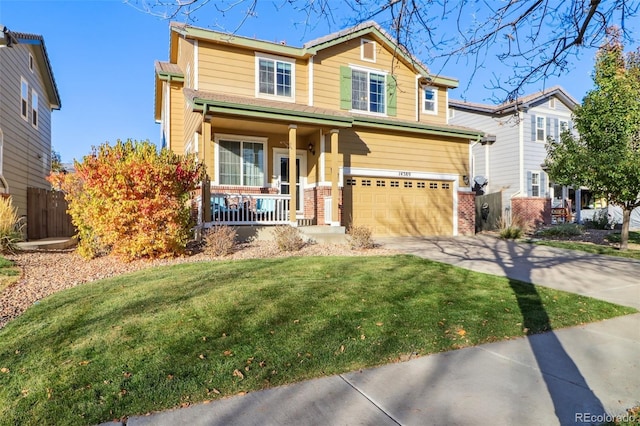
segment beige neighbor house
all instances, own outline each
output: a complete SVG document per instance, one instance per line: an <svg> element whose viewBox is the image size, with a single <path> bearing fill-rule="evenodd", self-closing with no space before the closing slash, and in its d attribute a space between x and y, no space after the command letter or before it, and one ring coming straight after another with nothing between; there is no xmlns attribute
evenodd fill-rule
<svg viewBox="0 0 640 426"><path fill-rule="evenodd" d="M374 22L368 22L309 42L300 47L257 40L176 23L171 23L169 61L155 63L156 83L155 119L161 124L164 145L178 153L195 153L206 166L210 182L203 192L205 201L200 210L204 225L220 224L241 225L275 224L343 226L362 225L370 227L375 235L454 235L474 232L474 196L469 187L470 141L477 141L483 134L478 130L447 124L448 91L457 86L458 80L433 74Z"/></svg>
<svg viewBox="0 0 640 426"><path fill-rule="evenodd" d="M3 30L0 36L0 193L9 194L20 216L27 214L27 187L50 189L51 186L46 179L51 169L51 112L61 108L61 102L46 49L43 37L39 35L9 31L6 27L0 26Z"/></svg>

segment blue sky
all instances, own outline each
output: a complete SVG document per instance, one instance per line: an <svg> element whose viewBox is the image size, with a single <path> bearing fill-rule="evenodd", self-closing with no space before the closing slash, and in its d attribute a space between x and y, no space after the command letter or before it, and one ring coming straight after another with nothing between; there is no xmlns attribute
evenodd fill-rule
<svg viewBox="0 0 640 426"><path fill-rule="evenodd" d="M60 153L64 162L72 161L90 153L92 146L127 138L160 142L159 125L154 122L154 60L168 60L168 21L139 11L119 0L0 0L0 23L11 30L43 35L62 101L62 110L53 112L52 141L54 149ZM256 17L251 18L238 30L238 34L270 41L286 41L289 45L300 46L306 41L339 30L347 21L347 17L336 16L334 25L318 20L313 27L304 27L298 24L304 17L291 10L277 10L272 1L261 2ZM451 61L443 69L439 64L426 63L433 70L460 79L460 87L450 93L450 98L462 98L475 102L489 102L494 93L485 88L492 73L506 72L495 59L495 69L478 73L469 85L470 71L460 62ZM579 101L592 86L593 50L582 53L569 74L527 87L527 94L559 83ZM223 16L212 7L199 13L196 25L204 27L234 29L239 21L240 9Z"/></svg>

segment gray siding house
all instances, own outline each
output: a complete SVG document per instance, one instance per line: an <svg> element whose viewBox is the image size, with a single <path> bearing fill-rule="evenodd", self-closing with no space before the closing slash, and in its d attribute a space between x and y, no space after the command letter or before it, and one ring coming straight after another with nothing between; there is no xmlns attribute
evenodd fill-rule
<svg viewBox="0 0 640 426"><path fill-rule="evenodd" d="M27 215L27 187L50 189L50 185L46 179L51 169L51 111L60 109L61 102L46 49L43 36L10 31L1 25L3 29L0 38L0 193L10 195L20 215Z"/></svg>
<svg viewBox="0 0 640 426"><path fill-rule="evenodd" d="M542 166L546 156L545 144L548 138L559 140L560 133L566 129L572 129L572 111L579 103L560 87L556 86L521 98L516 101L495 105L478 104L457 100L449 100L449 122L482 130L496 138L485 138L481 141L473 143L470 152L470 165L472 180L484 178L489 182L483 190L487 193L501 192L503 210L510 210L513 198L542 199L549 199L552 207L564 207L574 195L573 190L566 187L555 185L550 181Z"/></svg>

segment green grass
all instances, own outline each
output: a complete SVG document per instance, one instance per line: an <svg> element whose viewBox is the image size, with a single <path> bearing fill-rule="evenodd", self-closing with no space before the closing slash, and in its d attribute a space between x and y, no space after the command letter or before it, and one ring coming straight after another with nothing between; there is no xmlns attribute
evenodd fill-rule
<svg viewBox="0 0 640 426"><path fill-rule="evenodd" d="M581 251L593 254L613 256L640 260L640 250L630 249L623 251L620 250L616 247L592 244L572 241L550 240L528 240L536 244L565 249ZM630 231L629 236L629 244L640 244L640 232ZM613 243L620 243L620 233L615 233L607 236L607 240Z"/></svg>
<svg viewBox="0 0 640 426"><path fill-rule="evenodd" d="M0 293L6 288L17 281L20 277L21 272L19 268L15 266L13 262L1 256L0 257Z"/></svg>
<svg viewBox="0 0 640 426"><path fill-rule="evenodd" d="M352 258L318 257L198 263L156 268L76 287L45 299L0 330L0 425L90 424L303 380L397 361L409 354L423 355L555 329L636 312L630 308L489 275L481 274L410 256Z"/></svg>

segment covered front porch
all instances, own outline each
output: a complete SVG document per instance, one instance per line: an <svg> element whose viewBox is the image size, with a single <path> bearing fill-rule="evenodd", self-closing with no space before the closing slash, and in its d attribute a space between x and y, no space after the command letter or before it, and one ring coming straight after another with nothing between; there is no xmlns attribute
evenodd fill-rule
<svg viewBox="0 0 640 426"><path fill-rule="evenodd" d="M200 112L200 127L196 141L197 156L206 166L207 176L196 199L199 224L204 227L219 225L317 225L340 226L341 182L341 162L338 143L340 130L351 126L351 118L338 113L293 104L282 110L282 102L256 101L248 104L245 97L235 102L227 96L221 98L217 95L192 92L195 110Z"/></svg>

